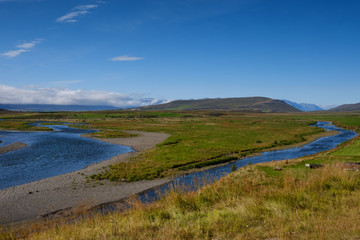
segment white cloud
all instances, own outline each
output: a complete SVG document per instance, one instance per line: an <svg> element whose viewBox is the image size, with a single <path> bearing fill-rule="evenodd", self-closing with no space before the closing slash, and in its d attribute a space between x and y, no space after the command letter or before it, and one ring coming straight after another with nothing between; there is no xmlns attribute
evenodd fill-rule
<svg viewBox="0 0 360 240"><path fill-rule="evenodd" d="M79 11L87 10L98 7L98 5L81 5L74 7L73 10L81 10Z"/></svg>
<svg viewBox="0 0 360 240"><path fill-rule="evenodd" d="M111 61L135 61L145 59L142 57L135 57L124 55L123 56L119 56L108 59Z"/></svg>
<svg viewBox="0 0 360 240"><path fill-rule="evenodd" d="M38 39L30 42L24 42L22 43L17 45L16 47L22 49L30 49L34 47L36 47L34 46L42 41L41 39Z"/></svg>
<svg viewBox="0 0 360 240"><path fill-rule="evenodd" d="M75 18L82 15L88 14L90 9L96 8L99 6L97 5L81 5L74 7L71 11L63 16L56 19L56 22L61 23L61 22L66 23L76 22L79 20L75 19L73 18Z"/></svg>
<svg viewBox="0 0 360 240"><path fill-rule="evenodd" d="M29 51L25 49L19 49L17 50L8 51L3 53L2 54L2 55L10 58L13 58L21 54L22 53Z"/></svg>
<svg viewBox="0 0 360 240"><path fill-rule="evenodd" d="M5 56L11 58L17 57L19 55L25 52L27 52L31 49L35 47L35 45L41 42L43 40L41 39L36 39L36 40L29 42L24 42L17 45L15 46L20 49L8 51L1 54L0 55Z"/></svg>
<svg viewBox="0 0 360 240"><path fill-rule="evenodd" d="M72 19L65 21L68 23L73 23L78 22L78 20Z"/></svg>
<svg viewBox="0 0 360 240"><path fill-rule="evenodd" d="M161 99L145 98L139 94L123 94L115 92L92 90L75 90L51 88L36 88L32 89L26 88L17 88L10 86L0 84L0 104L45 104L68 105L98 105L113 106L121 108L130 107L143 106L162 103L167 101Z"/></svg>
<svg viewBox="0 0 360 240"><path fill-rule="evenodd" d="M87 11L74 11L76 12L72 12L65 15L56 19L56 22L73 22L78 20L72 19L80 15L83 15L89 12Z"/></svg>

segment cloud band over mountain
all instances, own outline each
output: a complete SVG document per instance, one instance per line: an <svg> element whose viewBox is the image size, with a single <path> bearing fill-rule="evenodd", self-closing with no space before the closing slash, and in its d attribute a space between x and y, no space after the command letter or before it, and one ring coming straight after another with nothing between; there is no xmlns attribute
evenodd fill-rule
<svg viewBox="0 0 360 240"><path fill-rule="evenodd" d="M68 89L46 88L34 88L30 89L26 88L17 88L10 86L0 84L0 104L42 104L67 105L95 105L112 106L121 108L143 106L163 103L167 100L152 98L146 98L142 95L138 94L122 94L115 92L92 90L74 90Z"/></svg>

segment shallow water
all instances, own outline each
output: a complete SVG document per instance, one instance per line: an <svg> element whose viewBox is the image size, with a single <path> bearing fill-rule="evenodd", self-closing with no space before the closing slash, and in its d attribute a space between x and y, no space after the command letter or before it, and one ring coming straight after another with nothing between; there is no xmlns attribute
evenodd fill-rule
<svg viewBox="0 0 360 240"><path fill-rule="evenodd" d="M89 165L109 159L114 156L132 151L131 147L106 143L93 139L80 136L83 134L94 132L96 130L88 130L71 128L66 125L62 125L59 123L45 126L54 130L50 132L29 132L7 131L0 131L0 138L3 142L0 146L5 146L17 142L21 142L26 143L29 147L0 155L0 189L6 188L27 183L38 180L63 174L82 169Z"/></svg>
<svg viewBox="0 0 360 240"><path fill-rule="evenodd" d="M165 185L155 190L151 190L143 194L139 194L139 198L144 202L151 202L158 199L162 195L174 187L182 187L186 191L195 190L207 184L209 184L227 175L232 172L231 168L233 164L238 168L258 163L276 161L288 159L293 159L310 155L335 148L340 144L353 138L359 135L355 132L346 130L333 126L330 122L319 122L313 126L324 128L328 131L334 130L339 132L339 135L324 137L301 147L286 149L275 151L265 152L260 155L239 160L233 163L213 168L203 171L192 173L191 174L176 178L172 183ZM110 210L114 207L112 206L108 206Z"/></svg>

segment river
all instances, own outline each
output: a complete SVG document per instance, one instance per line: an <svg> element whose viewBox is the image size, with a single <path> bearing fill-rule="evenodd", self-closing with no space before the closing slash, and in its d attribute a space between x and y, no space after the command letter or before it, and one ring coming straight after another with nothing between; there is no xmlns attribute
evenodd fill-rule
<svg viewBox="0 0 360 240"><path fill-rule="evenodd" d="M0 140L4 141L0 145L5 146L17 142L22 142L30 146L25 148L0 155L0 189L6 188L27 183L34 181L67 173L82 169L89 165L109 159L117 155L133 151L130 147L106 143L93 139L81 137L81 135L97 131L93 130L87 130L68 127L66 124L54 123L54 125L45 125L53 130L48 132L30 132L8 131L0 131Z"/></svg>

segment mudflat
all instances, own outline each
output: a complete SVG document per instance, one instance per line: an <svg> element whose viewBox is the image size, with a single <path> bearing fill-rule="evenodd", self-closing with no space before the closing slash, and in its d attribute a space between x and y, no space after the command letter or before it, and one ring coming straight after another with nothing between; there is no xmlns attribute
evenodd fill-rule
<svg viewBox="0 0 360 240"><path fill-rule="evenodd" d="M36 219L40 219L50 213L67 209L91 208L98 205L121 200L130 196L164 184L171 181L171 179L160 179L156 180L127 183L123 182L119 183L114 183L107 181L102 181L102 185L90 182L88 184L84 176L98 173L102 168L121 161L127 161L141 152L152 148L167 139L170 135L163 133L128 131L140 136L129 138L98 139L99 140L115 144L130 146L136 151L119 155L108 160L93 164L81 170L62 175L44 179L26 184L5 189L0 190L0 224L16 223L18 222Z"/></svg>

